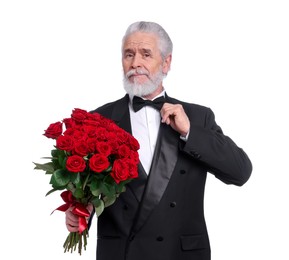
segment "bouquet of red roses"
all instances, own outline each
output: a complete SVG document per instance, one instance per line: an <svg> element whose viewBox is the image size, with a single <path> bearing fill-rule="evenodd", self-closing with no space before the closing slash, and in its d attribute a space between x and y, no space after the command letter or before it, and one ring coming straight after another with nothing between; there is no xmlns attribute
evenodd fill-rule
<svg viewBox="0 0 289 260"><path fill-rule="evenodd" d="M137 140L130 134L119 127L111 120L97 113L90 113L82 109L77 108L72 111L71 117L49 125L44 134L47 138L51 138L56 140L54 147L51 151L51 157L43 157L51 161L41 164L35 162L35 169L40 169L51 175L50 182L52 188L46 195L58 190L65 190L60 194L65 203L55 210L66 211L69 207L73 207L73 211L79 218L79 232L70 232L64 243L64 252L77 250L81 255L82 248L86 249L88 233L87 218L91 215L86 208L89 203L93 204L97 217L103 212L104 208L112 205L120 194L125 191L125 185L138 176L137 166L139 162L139 158L138 154L139 144Z"/></svg>

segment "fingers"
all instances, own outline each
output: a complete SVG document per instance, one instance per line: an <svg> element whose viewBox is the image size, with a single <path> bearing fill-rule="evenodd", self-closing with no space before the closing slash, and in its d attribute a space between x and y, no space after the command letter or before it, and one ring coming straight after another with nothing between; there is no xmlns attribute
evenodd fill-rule
<svg viewBox="0 0 289 260"><path fill-rule="evenodd" d="M87 224L90 218L93 211L94 206L93 205L92 203L89 203L86 208L89 212L90 214L90 216L88 217L86 217L86 218Z"/></svg>
<svg viewBox="0 0 289 260"><path fill-rule="evenodd" d="M71 212L73 208L74 207L72 207L65 211L66 218L65 216L65 220L66 226L68 230L68 231L73 232L78 232L79 225L78 216L77 216Z"/></svg>
<svg viewBox="0 0 289 260"><path fill-rule="evenodd" d="M162 108L161 110L162 122L168 124L168 126L171 122L171 120L174 116L179 115L182 111L182 106L178 104L173 104L165 103Z"/></svg>
<svg viewBox="0 0 289 260"><path fill-rule="evenodd" d="M86 207L90 214L91 214L93 210L93 206L94 207L92 203L90 203L86 206L88 207Z"/></svg>
<svg viewBox="0 0 289 260"><path fill-rule="evenodd" d="M162 123L166 123L166 124L171 126L174 130L180 133L181 135L185 136L188 132L190 128L190 122L181 104L175 104L165 103L160 111L162 119Z"/></svg>
<svg viewBox="0 0 289 260"><path fill-rule="evenodd" d="M71 207L65 211L66 216L65 219L66 226L68 230L68 231L73 232L78 232L79 226L79 217L72 212L72 211L74 208L75 207ZM90 213L91 214L93 210L93 204L88 204L87 207L87 209ZM89 217L87 217L86 219L88 222Z"/></svg>

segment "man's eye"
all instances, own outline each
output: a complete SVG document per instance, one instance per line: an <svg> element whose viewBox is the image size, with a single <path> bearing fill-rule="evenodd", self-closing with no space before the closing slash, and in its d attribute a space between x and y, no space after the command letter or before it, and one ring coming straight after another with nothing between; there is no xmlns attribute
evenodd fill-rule
<svg viewBox="0 0 289 260"><path fill-rule="evenodd" d="M126 53L125 57L128 58L134 57L133 56L133 54L131 53Z"/></svg>
<svg viewBox="0 0 289 260"><path fill-rule="evenodd" d="M151 56L150 53L144 53L145 58L146 57L150 57Z"/></svg>

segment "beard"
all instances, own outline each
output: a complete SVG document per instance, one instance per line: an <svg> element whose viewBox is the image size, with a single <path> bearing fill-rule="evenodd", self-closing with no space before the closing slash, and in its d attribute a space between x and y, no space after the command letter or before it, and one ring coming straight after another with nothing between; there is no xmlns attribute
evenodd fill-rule
<svg viewBox="0 0 289 260"><path fill-rule="evenodd" d="M147 70L143 69L133 69L124 74L123 82L125 91L130 95L135 96L143 97L151 94L155 91L156 91L162 82L165 76L162 72L162 71L161 67L160 69L156 74L149 76L149 72ZM138 83L135 79L133 83L129 81L129 77L134 74L146 75L148 77L148 81L144 83Z"/></svg>

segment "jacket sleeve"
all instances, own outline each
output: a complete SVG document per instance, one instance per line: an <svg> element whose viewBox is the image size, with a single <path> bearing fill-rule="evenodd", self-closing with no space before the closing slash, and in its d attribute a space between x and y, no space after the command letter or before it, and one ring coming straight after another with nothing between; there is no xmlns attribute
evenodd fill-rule
<svg viewBox="0 0 289 260"><path fill-rule="evenodd" d="M227 184L233 184L239 186L245 184L250 177L252 170L252 164L249 158L242 148L238 147L231 138L223 134L222 130L216 123L214 114L211 109L207 108L201 123L194 124L193 120L191 120L191 127L187 142L182 142L181 150L193 158L193 160L197 160L207 168L207 171L215 175L215 177Z"/></svg>

